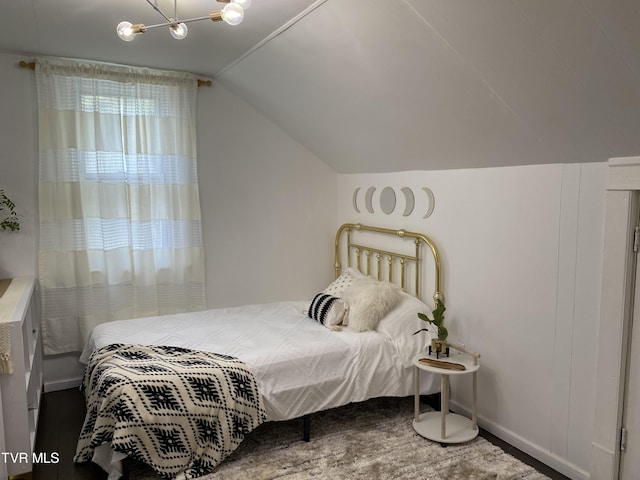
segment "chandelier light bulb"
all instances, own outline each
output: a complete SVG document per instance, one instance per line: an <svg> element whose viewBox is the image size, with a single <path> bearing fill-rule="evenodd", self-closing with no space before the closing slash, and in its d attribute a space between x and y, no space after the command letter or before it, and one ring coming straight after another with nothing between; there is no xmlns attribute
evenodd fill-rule
<svg viewBox="0 0 640 480"><path fill-rule="evenodd" d="M240 24L243 20L244 16L244 11L242 7L236 3L229 3L222 9L221 14L222 20L223 20L230 25L236 25Z"/></svg>
<svg viewBox="0 0 640 480"><path fill-rule="evenodd" d="M130 41L135 40L136 34L133 29L133 25L127 21L121 21L117 26L117 33L120 38L125 41Z"/></svg>
<svg viewBox="0 0 640 480"><path fill-rule="evenodd" d="M187 36L188 32L187 24L183 23L179 23L170 26L170 33L172 37L179 40L183 39Z"/></svg>

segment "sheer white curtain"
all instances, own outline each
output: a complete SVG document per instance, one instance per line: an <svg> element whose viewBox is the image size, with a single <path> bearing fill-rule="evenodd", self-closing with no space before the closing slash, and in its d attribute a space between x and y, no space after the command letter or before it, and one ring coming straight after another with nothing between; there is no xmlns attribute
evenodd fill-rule
<svg viewBox="0 0 640 480"><path fill-rule="evenodd" d="M40 205L40 240L39 277L42 301L43 337L46 355L81 350L94 325L113 320L205 309L204 265L196 161L196 138L195 119L197 80L193 75L62 59L37 59L36 73L38 100L40 159L39 201Z"/></svg>

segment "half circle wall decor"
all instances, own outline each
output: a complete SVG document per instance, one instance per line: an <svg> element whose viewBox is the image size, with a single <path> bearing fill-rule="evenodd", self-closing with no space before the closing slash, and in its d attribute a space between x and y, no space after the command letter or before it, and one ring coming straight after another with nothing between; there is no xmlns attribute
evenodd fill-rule
<svg viewBox="0 0 640 480"><path fill-rule="evenodd" d="M352 195L352 204L353 208L356 213L364 213L365 209L370 214L375 214L377 210L387 215L400 211L403 217L407 217L415 213L416 206L424 203L416 200L416 195L413 189L405 186L398 189L401 195L397 195L396 191L393 187L387 186L382 189L378 195L376 195L377 187L371 186L365 189L363 200L364 202L364 210L360 207L360 194L363 189L360 187L355 188ZM422 218L425 219L431 216L435 207L435 197L431 189L427 187L420 188L425 194L425 212ZM402 206L402 201L398 202L399 197L405 201Z"/></svg>

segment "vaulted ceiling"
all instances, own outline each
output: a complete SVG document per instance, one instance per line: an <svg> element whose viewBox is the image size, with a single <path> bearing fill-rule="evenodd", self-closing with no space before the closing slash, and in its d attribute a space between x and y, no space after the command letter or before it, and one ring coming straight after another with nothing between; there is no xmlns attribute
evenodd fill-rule
<svg viewBox="0 0 640 480"><path fill-rule="evenodd" d="M188 38L177 42L163 29L152 30L131 42L123 42L115 35L115 26L121 19L151 25L163 21L146 0L87 1L83 0L21 0L1 3L3 27L0 31L0 51L7 53L54 55L194 72L207 76L233 91L338 172L375 172L551 163L604 161L613 156L640 155L640 4L639 0L255 0L243 23L235 27L206 21L190 23ZM178 0L179 18L198 17L225 5L206 0ZM168 12L174 12L172 0L148 0Z"/></svg>

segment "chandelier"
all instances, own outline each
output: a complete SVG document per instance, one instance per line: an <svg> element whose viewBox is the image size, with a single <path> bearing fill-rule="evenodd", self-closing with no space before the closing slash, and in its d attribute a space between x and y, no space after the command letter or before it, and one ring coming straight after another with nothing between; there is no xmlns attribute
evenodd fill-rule
<svg viewBox="0 0 640 480"><path fill-rule="evenodd" d="M177 0L174 0L174 8L173 17L166 14L158 7L158 0L146 0L148 4L164 18L165 22L153 25L145 25L141 23L133 24L127 21L123 21L118 24L116 29L119 37L125 41L132 41L140 34L154 28L168 26L171 35L176 39L182 39L186 37L188 32L187 23L203 20L210 20L214 22L223 21L231 25L237 25L242 22L244 15L244 10L248 9L251 4L251 0L216 0L217 2L228 4L221 10L212 12L205 16L186 19L179 19L177 11Z"/></svg>

